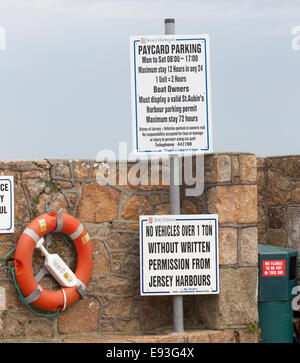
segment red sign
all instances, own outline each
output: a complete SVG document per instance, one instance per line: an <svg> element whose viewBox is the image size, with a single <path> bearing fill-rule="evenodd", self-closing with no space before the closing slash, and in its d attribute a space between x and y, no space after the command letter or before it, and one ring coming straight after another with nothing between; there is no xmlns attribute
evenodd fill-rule
<svg viewBox="0 0 300 363"><path fill-rule="evenodd" d="M264 277L281 276L285 276L285 260L263 260L262 263L262 276Z"/></svg>

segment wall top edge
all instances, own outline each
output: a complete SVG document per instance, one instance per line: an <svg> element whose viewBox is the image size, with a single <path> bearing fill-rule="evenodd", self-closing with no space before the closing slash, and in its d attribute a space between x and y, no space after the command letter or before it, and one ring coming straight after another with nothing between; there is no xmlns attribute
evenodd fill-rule
<svg viewBox="0 0 300 363"><path fill-rule="evenodd" d="M292 158L300 158L300 154L292 154L290 155L285 155L271 156L261 157L261 159L277 159Z"/></svg>
<svg viewBox="0 0 300 363"><path fill-rule="evenodd" d="M54 164L58 162L64 162L62 163L71 162L91 162L95 163L104 161L103 160L99 160L83 158L84 159L76 158L44 158L42 159L26 159L0 160L1 165L2 164L6 164L25 163L36 163L34 164L47 163ZM243 155L255 155L255 154L248 152L215 152L213 153L207 153L202 155L207 156L215 156L228 155L232 156ZM137 160L133 159L129 159L128 161L130 162L134 162ZM153 157L154 161L156 159L161 159L163 158ZM151 160L146 158L142 159L142 158L139 160ZM119 159L115 159L117 160L109 160L112 161L119 161ZM164 157L165 160L169 157ZM191 155L194 157L195 155L196 154Z"/></svg>

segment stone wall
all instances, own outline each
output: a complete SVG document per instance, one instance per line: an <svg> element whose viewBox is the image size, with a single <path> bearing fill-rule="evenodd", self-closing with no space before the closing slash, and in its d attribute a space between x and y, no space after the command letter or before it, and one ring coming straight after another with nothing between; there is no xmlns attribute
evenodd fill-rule
<svg viewBox="0 0 300 363"><path fill-rule="evenodd" d="M257 163L258 169L258 207L259 221L258 225L259 231L259 243L273 245L288 248L298 249L300 254L300 155L292 156L272 157L263 159L259 158Z"/></svg>
<svg viewBox="0 0 300 363"><path fill-rule="evenodd" d="M5 270L1 261L0 276L0 333L1 341L113 341L188 341L192 342L223 341L257 341L257 241L257 172L256 157L251 154L211 154L205 156L205 192L199 197L185 197L185 189L181 188L181 214L218 213L219 221L220 295L184 296L185 335L178 337L167 335L172 329L172 298L167 296L143 297L139 296L139 245L138 222L139 214L169 214L169 186L161 183L155 186L122 184L118 181L114 186L99 185L96 180L96 171L103 164L88 160L49 160L0 162L0 175L15 175L15 234L0 234L0 256L2 257L15 246L21 233L31 220L45 210L45 199L51 197L51 208L55 210L62 209L78 218L85 226L92 240L94 251L94 269L92 279L88 287L88 296L57 317L46 318L35 315L20 301L9 272ZM61 256L72 265L74 261L73 253L57 238L50 248L57 248ZM38 254L34 254L33 269L37 271L42 261ZM45 278L42 286L51 288L55 286L51 278ZM161 165L160 174L165 166Z"/></svg>

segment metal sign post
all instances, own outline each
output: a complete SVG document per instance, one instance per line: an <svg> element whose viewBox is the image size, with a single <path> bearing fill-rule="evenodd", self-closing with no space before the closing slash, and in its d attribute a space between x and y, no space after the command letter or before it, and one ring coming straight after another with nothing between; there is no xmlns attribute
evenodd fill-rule
<svg viewBox="0 0 300 363"><path fill-rule="evenodd" d="M170 213L174 215L180 215L180 195L179 174L180 170L179 165L179 155L170 155L170 203ZM183 295L174 295L173 298L173 320L174 332L179 333L184 332L183 311ZM165 35L175 35L175 19L165 19Z"/></svg>

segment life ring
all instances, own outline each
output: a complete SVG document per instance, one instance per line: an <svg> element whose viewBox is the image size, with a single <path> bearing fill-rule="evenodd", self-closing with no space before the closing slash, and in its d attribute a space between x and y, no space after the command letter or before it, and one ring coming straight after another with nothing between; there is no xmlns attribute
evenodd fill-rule
<svg viewBox="0 0 300 363"><path fill-rule="evenodd" d="M91 278L93 267L93 254L92 243L88 234L85 228L77 219L70 215L61 211L56 212L47 212L37 217L25 228L18 241L15 252L14 261L16 281L21 292L27 303L33 305L37 308L48 311L61 311L68 307L86 294L86 288ZM34 250L43 236L51 232L61 232L69 236L72 240L76 248L77 258L77 265L74 273L78 283L72 287L67 287L63 286L61 289L54 291L47 290L41 287L33 274L32 265L32 258Z"/></svg>

